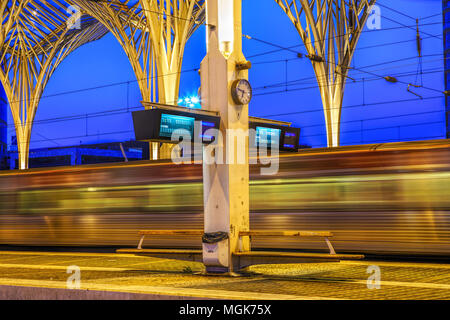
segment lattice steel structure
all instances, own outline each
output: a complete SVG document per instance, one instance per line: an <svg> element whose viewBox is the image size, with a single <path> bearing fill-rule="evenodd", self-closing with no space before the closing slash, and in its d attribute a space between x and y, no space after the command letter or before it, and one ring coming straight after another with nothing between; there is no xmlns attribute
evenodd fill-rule
<svg viewBox="0 0 450 320"><path fill-rule="evenodd" d="M99 1L85 0L69 0L72 4L80 6L81 10L104 24L115 36L127 55L135 73L140 89L144 101L153 101L157 100L162 103L175 104L178 99L180 76L185 46L187 41L194 31L203 23L205 18L204 9L205 0L103 0Z"/></svg>
<svg viewBox="0 0 450 320"><path fill-rule="evenodd" d="M371 8L377 0L275 0L284 11L295 26L304 44L313 67L320 91L324 111L327 134L327 142L329 147L339 146L340 140L340 126L341 112L345 86L348 72L354 52L364 26L370 14Z"/></svg>
<svg viewBox="0 0 450 320"><path fill-rule="evenodd" d="M185 46L189 38L194 32L205 20L205 0L140 0L142 7L147 18L147 26L150 32L151 37L156 59L158 81L159 97L160 102L174 104L178 101L180 76Z"/></svg>
<svg viewBox="0 0 450 320"><path fill-rule="evenodd" d="M135 74L143 100L150 102L155 95L153 79L155 70L152 55L152 48L149 34L147 31L146 19L138 0L130 1L116 0L112 1L106 0L102 1L80 0L68 0L75 6L79 6L83 12L95 18L105 26L115 37L125 52L129 60Z"/></svg>
<svg viewBox="0 0 450 320"><path fill-rule="evenodd" d="M54 71L66 56L85 43L99 39L107 33L107 29L100 23L91 17L86 16L78 17L67 2L56 0L2 0L0 7L0 14L2 25L0 36L0 80L6 92L15 125L19 155L19 169L26 169L28 165L29 147L32 127L37 108L44 89Z"/></svg>

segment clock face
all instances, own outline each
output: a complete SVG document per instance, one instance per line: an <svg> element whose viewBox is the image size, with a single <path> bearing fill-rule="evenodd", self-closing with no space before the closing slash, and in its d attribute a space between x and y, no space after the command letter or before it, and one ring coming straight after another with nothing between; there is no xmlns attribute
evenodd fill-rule
<svg viewBox="0 0 450 320"><path fill-rule="evenodd" d="M241 105L245 105L249 104L252 98L252 89L250 84L247 80L243 79L239 80L237 80L233 83L232 90L232 96L235 103Z"/></svg>

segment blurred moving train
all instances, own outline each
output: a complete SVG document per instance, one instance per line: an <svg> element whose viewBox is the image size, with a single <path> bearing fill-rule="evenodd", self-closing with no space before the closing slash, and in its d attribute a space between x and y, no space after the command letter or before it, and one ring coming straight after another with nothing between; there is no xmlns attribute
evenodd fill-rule
<svg viewBox="0 0 450 320"><path fill-rule="evenodd" d="M280 155L280 171L275 176L261 176L258 166L251 166L250 199L250 221L252 230L276 229L283 230L331 230L335 235L333 242L338 252L359 252L363 253L450 256L450 140L382 144L326 149L313 149ZM202 164L182 165L159 161L144 162L26 170L22 172L10 171L0 174L0 244L52 246L136 246L140 229L202 229L203 222ZM325 250L325 243L310 240L262 238L251 243L256 248L271 248ZM200 239L190 238L184 239L162 238L146 241L147 246L182 247L200 247Z"/></svg>

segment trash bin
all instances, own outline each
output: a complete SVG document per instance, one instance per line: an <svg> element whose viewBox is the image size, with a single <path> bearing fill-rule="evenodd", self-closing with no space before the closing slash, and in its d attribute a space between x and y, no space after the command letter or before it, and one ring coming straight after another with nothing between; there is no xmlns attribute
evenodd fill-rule
<svg viewBox="0 0 450 320"><path fill-rule="evenodd" d="M218 267L229 267L229 237L228 233L224 232L215 232L213 233L205 233L202 238L203 252L203 261L205 266Z"/></svg>

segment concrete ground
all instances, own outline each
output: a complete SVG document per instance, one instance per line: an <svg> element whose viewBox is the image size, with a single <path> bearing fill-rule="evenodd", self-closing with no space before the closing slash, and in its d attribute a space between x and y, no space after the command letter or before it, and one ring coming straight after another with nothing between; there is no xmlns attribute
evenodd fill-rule
<svg viewBox="0 0 450 320"><path fill-rule="evenodd" d="M19 252L2 251L0 255L0 299L244 299L282 300L325 299L378 300L383 299L410 300L450 299L450 265L442 264L366 261L345 261L337 263L275 265L261 265L248 268L243 277L208 276L195 274L204 270L202 263L180 261L122 254L79 253ZM371 282L379 272L380 283ZM79 287L68 291L68 286L75 286L79 283ZM76 282L77 276L75 270L79 270L79 282Z"/></svg>

